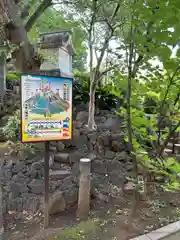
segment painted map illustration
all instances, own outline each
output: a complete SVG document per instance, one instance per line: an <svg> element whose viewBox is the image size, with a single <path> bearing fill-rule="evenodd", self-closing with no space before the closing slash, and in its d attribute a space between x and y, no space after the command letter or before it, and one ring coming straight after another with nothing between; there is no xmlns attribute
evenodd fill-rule
<svg viewBox="0 0 180 240"><path fill-rule="evenodd" d="M21 84L23 89L21 98L22 100L22 121L23 129L24 136L27 141L36 141L42 139L46 140L51 138L53 140L59 138L63 139L64 136L66 138L71 137L71 120L72 108L71 110L72 102L72 79L64 78L60 78L40 76L29 76L25 75L22 79Z"/></svg>

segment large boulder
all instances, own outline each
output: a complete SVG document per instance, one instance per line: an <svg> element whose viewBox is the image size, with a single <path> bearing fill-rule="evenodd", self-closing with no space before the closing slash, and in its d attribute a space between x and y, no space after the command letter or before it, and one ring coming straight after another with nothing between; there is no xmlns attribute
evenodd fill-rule
<svg viewBox="0 0 180 240"><path fill-rule="evenodd" d="M66 204L63 196L61 191L58 191L54 192L51 196L49 200L49 213L50 215L58 213L64 211L66 207Z"/></svg>
<svg viewBox="0 0 180 240"><path fill-rule="evenodd" d="M89 116L88 111L81 111L77 113L76 117L76 121L87 122L88 118L88 114Z"/></svg>
<svg viewBox="0 0 180 240"><path fill-rule="evenodd" d="M30 176L33 178L40 178L42 177L44 173L43 162L41 159L40 161L36 162L34 162L31 166L30 172Z"/></svg>
<svg viewBox="0 0 180 240"><path fill-rule="evenodd" d="M16 173L17 175L17 173L26 171L26 165L25 161L18 161L20 162L16 162L18 163L14 165L13 169L13 173Z"/></svg>
<svg viewBox="0 0 180 240"><path fill-rule="evenodd" d="M124 162L125 163L131 161L131 159L130 155L127 155L129 154L125 151L122 151L117 154L115 159L120 162Z"/></svg>
<svg viewBox="0 0 180 240"><path fill-rule="evenodd" d="M25 185L20 183L12 183L10 184L11 186L12 197L17 197L22 193L28 193L29 192L29 188Z"/></svg>
<svg viewBox="0 0 180 240"><path fill-rule="evenodd" d="M84 157L84 156L83 152L77 150L72 152L70 157L71 161L71 163L75 163L80 161L80 159Z"/></svg>
<svg viewBox="0 0 180 240"><path fill-rule="evenodd" d="M40 204L40 200L39 196L35 195L36 194L25 193L21 195L22 199L23 210L25 210L29 212L34 214L39 210Z"/></svg>
<svg viewBox="0 0 180 240"><path fill-rule="evenodd" d="M109 186L108 177L107 175L97 174L95 174L95 173L91 175L91 194L93 198L95 197L97 199L101 201L106 201L108 200L109 192Z"/></svg>
<svg viewBox="0 0 180 240"><path fill-rule="evenodd" d="M63 142L61 141L57 141L55 144L57 151L60 152L64 150L65 146Z"/></svg>
<svg viewBox="0 0 180 240"><path fill-rule="evenodd" d="M66 153L56 153L54 157L55 162L63 163L70 164L70 155Z"/></svg>
<svg viewBox="0 0 180 240"><path fill-rule="evenodd" d="M66 190L62 192L63 196L65 200L66 206L67 209L75 205L76 203L77 205L78 197L78 186L77 188L75 184L71 186Z"/></svg>
<svg viewBox="0 0 180 240"><path fill-rule="evenodd" d="M21 172L19 173L18 174L13 176L12 181L13 182L15 183L26 184L24 185L28 184L28 183L30 180L27 176L23 175Z"/></svg>
<svg viewBox="0 0 180 240"><path fill-rule="evenodd" d="M28 185L28 186L30 189L31 193L40 194L44 193L44 184L43 180L37 179L33 179Z"/></svg>
<svg viewBox="0 0 180 240"><path fill-rule="evenodd" d="M100 126L104 129L107 129L112 132L119 132L121 128L121 121L119 117L117 116L108 116L107 120Z"/></svg>
<svg viewBox="0 0 180 240"><path fill-rule="evenodd" d="M108 170L107 169L106 161L96 159L92 161L91 166L91 172L96 173L102 174L106 174Z"/></svg>
<svg viewBox="0 0 180 240"><path fill-rule="evenodd" d="M112 151L116 152L120 152L124 150L125 150L125 145L123 141L112 141Z"/></svg>

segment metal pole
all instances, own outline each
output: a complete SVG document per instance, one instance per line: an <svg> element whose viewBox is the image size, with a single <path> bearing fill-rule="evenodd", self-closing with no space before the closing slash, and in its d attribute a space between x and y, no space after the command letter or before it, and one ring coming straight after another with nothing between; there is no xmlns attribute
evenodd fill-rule
<svg viewBox="0 0 180 240"><path fill-rule="evenodd" d="M77 217L82 218L87 218L89 213L90 207L90 176L91 164L91 160L89 159L80 159L80 174L79 191L78 204Z"/></svg>
<svg viewBox="0 0 180 240"><path fill-rule="evenodd" d="M0 240L3 240L4 238L4 233L3 218L3 192L1 184L0 186Z"/></svg>
<svg viewBox="0 0 180 240"><path fill-rule="evenodd" d="M49 156L50 158L49 147L50 143L49 142L45 142L45 149L44 166L44 228L48 228L49 224Z"/></svg>

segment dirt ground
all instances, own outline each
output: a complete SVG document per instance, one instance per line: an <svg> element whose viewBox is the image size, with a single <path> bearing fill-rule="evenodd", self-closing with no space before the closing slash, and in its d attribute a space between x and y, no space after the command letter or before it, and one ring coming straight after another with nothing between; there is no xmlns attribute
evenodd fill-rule
<svg viewBox="0 0 180 240"><path fill-rule="evenodd" d="M40 212L33 216L29 216L26 212L23 214L11 213L5 217L5 237L9 240L65 240L65 239L72 240L90 239L93 240L127 240L139 235L146 233L180 219L180 209L177 207L180 206L180 193L159 193L159 192L148 197L147 201L141 201L137 207L136 215L133 219L129 217L129 213L132 206L131 200L132 196L131 194L124 196L123 201L112 200L111 202L106 203L98 202L95 200L92 201L92 206L90 216L88 220L81 222L76 218L76 206L64 213L51 217L49 229L43 230L43 216Z"/></svg>

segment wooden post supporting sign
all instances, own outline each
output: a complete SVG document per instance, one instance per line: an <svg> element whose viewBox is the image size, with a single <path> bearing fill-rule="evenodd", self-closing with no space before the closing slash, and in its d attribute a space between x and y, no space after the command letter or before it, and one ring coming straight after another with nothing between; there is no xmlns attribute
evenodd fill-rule
<svg viewBox="0 0 180 240"><path fill-rule="evenodd" d="M44 163L44 228L48 228L49 224L49 160L50 156L49 151L49 146L50 144L48 140L46 143L45 141L45 146Z"/></svg>
<svg viewBox="0 0 180 240"><path fill-rule="evenodd" d="M45 142L44 165L44 226L46 229L49 225L49 169L50 147L50 141L55 141L68 140L72 138L72 91L73 77L71 71L71 67L66 67L72 65L72 61L71 57L74 53L73 47L71 46L70 35L69 31L59 31L61 32L48 33L41 35L40 45L41 49L48 50L52 54L52 59L49 58L49 53L47 61L43 62L40 68L40 73L32 74L30 73L22 74L21 79L21 139L23 143ZM64 67L60 69L60 64L58 59L63 56L59 56L59 50L63 47L67 52L67 62ZM53 57L56 52L57 57ZM66 73L62 76L63 71ZM52 65L52 60L54 60Z"/></svg>
<svg viewBox="0 0 180 240"><path fill-rule="evenodd" d="M68 140L72 138L72 85L73 79L71 78L47 76L28 74L23 74L21 77L21 137L22 143L27 143L44 142L45 146L44 151L44 228L47 228L49 225L49 171L50 149L50 141L55 141ZM64 90L64 84L68 85L68 89ZM60 89L60 93L57 94L57 88ZM68 90L68 100L66 97Z"/></svg>

